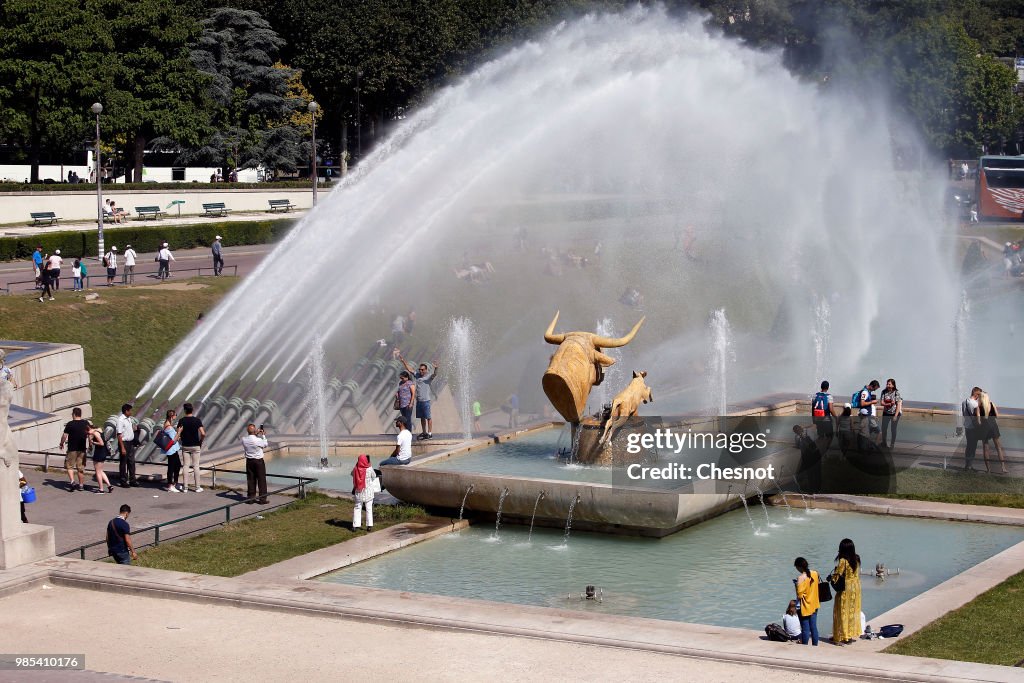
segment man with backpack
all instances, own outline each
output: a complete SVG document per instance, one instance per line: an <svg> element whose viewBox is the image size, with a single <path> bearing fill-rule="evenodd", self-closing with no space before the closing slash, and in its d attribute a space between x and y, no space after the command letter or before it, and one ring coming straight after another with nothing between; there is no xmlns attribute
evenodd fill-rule
<svg viewBox="0 0 1024 683"><path fill-rule="evenodd" d="M828 392L830 385L829 381L822 381L820 385L820 391L815 394L812 400L812 418L816 429L818 449L823 453L827 451L835 434L833 418L833 397Z"/></svg>
<svg viewBox="0 0 1024 683"><path fill-rule="evenodd" d="M853 396L852 405L858 409L860 417L859 432L867 440L875 444L877 438L881 433L880 427L876 418L876 405L878 400L875 393L880 387L878 380L872 380Z"/></svg>
<svg viewBox="0 0 1024 683"><path fill-rule="evenodd" d="M132 508L126 504L121 504L119 514L109 522L106 532L106 539L108 552L114 559L116 563L130 565L132 560L139 559L131 541L131 529L127 520Z"/></svg>

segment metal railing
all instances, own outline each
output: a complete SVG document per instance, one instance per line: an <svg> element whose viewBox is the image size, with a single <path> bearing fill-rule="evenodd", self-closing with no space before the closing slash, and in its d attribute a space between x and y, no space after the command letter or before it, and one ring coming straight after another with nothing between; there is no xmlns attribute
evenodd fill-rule
<svg viewBox="0 0 1024 683"><path fill-rule="evenodd" d="M27 285L17 291L36 291L36 280L27 281L12 281L0 286L0 292L10 295L15 285ZM205 271L212 276L215 269L211 266L206 267L186 268L176 268L171 272L175 274L195 272L197 277L201 277ZM94 275L87 275L83 277L83 285L87 288L93 286L89 283L94 277L100 284L96 286L105 286L105 272ZM135 272L133 277L149 277L163 281L159 276L159 271L146 271L144 272ZM115 285L122 286L132 286L123 284L123 272L119 267L119 273L114 277ZM222 272L230 270L232 276L237 276L237 264L222 266ZM73 282L73 278L69 276L62 276L60 280ZM70 289L53 291L74 291Z"/></svg>
<svg viewBox="0 0 1024 683"><path fill-rule="evenodd" d="M207 525L185 531L171 538L193 534L218 526L232 523L231 509L237 506L246 504L257 499L260 495L254 495L231 503L168 521L155 524L130 531L133 539L139 535L151 532L155 534L152 542L140 544L133 543L133 547L137 550L142 548L159 546L161 541L160 534L161 528L213 514L224 512L224 519ZM268 478L299 480L295 483L273 490L268 490L267 496L281 494L294 489L298 489L298 499L306 498L306 487L318 481L316 478L290 475L283 475L267 473ZM56 554L61 558L78 552L80 559L86 559L86 550L107 544L106 539L81 546ZM216 472L246 475L245 470L229 470L217 467L203 467L199 469L213 472L213 482L211 487L216 486ZM270 510L286 506L295 501L290 500L260 509ZM110 556L107 552L96 559L104 559ZM248 515L242 515L238 520Z"/></svg>

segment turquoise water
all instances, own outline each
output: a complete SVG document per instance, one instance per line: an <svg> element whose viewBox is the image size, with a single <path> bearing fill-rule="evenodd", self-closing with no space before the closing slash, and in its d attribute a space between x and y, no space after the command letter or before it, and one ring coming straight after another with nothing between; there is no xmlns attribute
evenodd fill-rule
<svg viewBox="0 0 1024 683"><path fill-rule="evenodd" d="M735 627L759 629L780 618L793 595L794 557L806 556L815 570L829 572L840 539L852 537L866 569L880 561L901 573L884 581L862 575L864 612L869 620L1009 547L1024 540L1024 529L980 524L913 519L828 511L794 512L790 520L784 508L769 508L772 526L767 529L763 511L755 506L751 511L761 535L755 535L742 508L660 540L573 532L565 544L562 530L535 529L530 542L527 528L504 524L496 539L492 526L475 526L325 575L318 580L387 589ZM604 603L582 601L577 597L588 583L603 589ZM825 603L818 619L821 635L831 634L832 603Z"/></svg>

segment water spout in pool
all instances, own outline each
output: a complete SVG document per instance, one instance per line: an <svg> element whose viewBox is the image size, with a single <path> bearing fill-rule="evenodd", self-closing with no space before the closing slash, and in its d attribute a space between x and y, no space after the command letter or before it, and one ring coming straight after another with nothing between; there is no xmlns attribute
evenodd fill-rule
<svg viewBox="0 0 1024 683"><path fill-rule="evenodd" d="M534 522L536 514L537 509L540 501L545 495L544 491L540 491L535 501L535 503L531 517L529 532L528 537L528 544L532 539L532 534L534 526Z"/></svg>
<svg viewBox="0 0 1024 683"><path fill-rule="evenodd" d="M310 390L308 414L312 416L312 425L319 442L319 458L310 452L307 457L309 466L325 470L328 460L328 426L326 384L324 364L324 350L321 336L318 332L313 338L311 352L307 367L308 385Z"/></svg>
<svg viewBox="0 0 1024 683"><path fill-rule="evenodd" d="M472 409L475 393L474 381L476 336L472 320L465 317L457 317L450 322L448 332L448 347L453 356L451 368L455 372L450 376L454 381L453 391L462 425L463 439L472 439L473 418Z"/></svg>
<svg viewBox="0 0 1024 683"><path fill-rule="evenodd" d="M505 499L510 492L510 488L505 487L499 497L496 516L496 520L494 536L495 540L498 536L498 533L500 529L502 510Z"/></svg>
<svg viewBox="0 0 1024 683"><path fill-rule="evenodd" d="M789 503L784 491L776 480L774 483L777 490L781 496L783 502L787 510L787 518L792 518L792 509Z"/></svg>
<svg viewBox="0 0 1024 683"><path fill-rule="evenodd" d="M812 330L812 336L814 348L815 364L815 373L812 379L812 386L822 380L827 366L828 352L831 339L831 307L826 296L821 295L814 308L814 322Z"/></svg>
<svg viewBox="0 0 1024 683"><path fill-rule="evenodd" d="M567 517L564 535L563 545L567 545L571 530L573 514L576 504L580 501L581 497L577 494L572 501L570 505Z"/></svg>
<svg viewBox="0 0 1024 683"><path fill-rule="evenodd" d="M710 415L727 415L727 389L730 365L734 363L736 358L733 346L733 335L724 307L714 311L709 322L709 330L710 340L708 366L708 393L711 398Z"/></svg>
<svg viewBox="0 0 1024 683"><path fill-rule="evenodd" d="M462 502L460 506L459 515L458 519L461 521L463 519L463 515L467 498L470 493L474 488L474 485L471 484L467 489L463 497Z"/></svg>
<svg viewBox="0 0 1024 683"><path fill-rule="evenodd" d="M768 512L767 507L764 500L764 493L759 486L755 485L754 487L757 493L758 498L761 506L765 515L767 528L771 528L773 526L770 520Z"/></svg>
<svg viewBox="0 0 1024 683"><path fill-rule="evenodd" d="M759 534L760 531L755 524L752 518L747 501L744 495L740 494L737 494L742 503L747 516L748 520L755 535Z"/></svg>

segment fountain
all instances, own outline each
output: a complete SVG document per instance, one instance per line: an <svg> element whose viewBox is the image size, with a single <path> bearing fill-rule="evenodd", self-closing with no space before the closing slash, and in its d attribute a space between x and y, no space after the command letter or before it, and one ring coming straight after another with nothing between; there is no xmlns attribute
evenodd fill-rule
<svg viewBox="0 0 1024 683"><path fill-rule="evenodd" d="M473 420L472 405L475 394L473 379L475 368L475 349L476 343L474 326L471 320L465 317L459 317L451 320L448 326L448 346L453 357L454 381L454 390L463 432L462 437L468 440L472 438Z"/></svg>
<svg viewBox="0 0 1024 683"><path fill-rule="evenodd" d="M606 405L610 404L614 395L613 388L619 384L621 380L622 367L619 363L622 359L622 351L618 348L610 348L605 353L617 363L607 368L604 373L604 381L597 388L596 397L596 408L593 412L600 413ZM597 321L595 334L604 337L616 337L616 332L612 317L604 317Z"/></svg>
<svg viewBox="0 0 1024 683"><path fill-rule="evenodd" d="M756 490L758 499L764 513L766 520L766 528L770 528L773 526L770 520L768 512L767 507L764 501L764 493L759 486L755 485L755 490Z"/></svg>
<svg viewBox="0 0 1024 683"><path fill-rule="evenodd" d="M581 499L580 495L576 495L570 504L566 520L564 535L563 544L567 544L570 536L574 511L577 504Z"/></svg>
<svg viewBox="0 0 1024 683"><path fill-rule="evenodd" d="M721 416L728 414L727 399L727 391L730 367L736 360L732 331L724 307L714 311L709 321L710 341L708 355L708 394L711 400L710 410L709 414Z"/></svg>
<svg viewBox="0 0 1024 683"><path fill-rule="evenodd" d="M474 485L470 484L467 488L461 504L459 509L459 513L458 520L462 521L466 502L467 498L474 488Z"/></svg>
<svg viewBox="0 0 1024 683"><path fill-rule="evenodd" d="M814 323L811 331L814 350L814 374L811 380L811 386L821 381L826 372L831 334L831 307L826 296L820 295L814 308Z"/></svg>
<svg viewBox="0 0 1024 683"><path fill-rule="evenodd" d="M324 368L324 352L322 338L318 332L313 337L311 350L307 367L308 386L310 391L308 398L306 411L310 416L314 434L318 437L319 449L319 456L316 460L311 452L307 457L309 466L322 469L326 468L328 460L328 431L329 421L327 413L326 380Z"/></svg>
<svg viewBox="0 0 1024 683"><path fill-rule="evenodd" d="M502 491L499 496L497 510L494 534L494 538L497 539L500 528L503 505L506 498L510 492L510 489L506 487Z"/></svg>
<svg viewBox="0 0 1024 683"><path fill-rule="evenodd" d="M958 427L963 425L959 409L959 405L968 395L972 385L968 379L971 368L969 361L972 346L969 335L970 313L970 301L967 290L961 292L959 303L954 321L954 364L953 368L954 378L954 390L955 394L953 404L957 407L955 420Z"/></svg>
<svg viewBox="0 0 1024 683"><path fill-rule="evenodd" d="M743 494L736 494L742 503L748 520L750 524L751 528L755 535L759 535L760 531L753 521L746 498Z"/></svg>
<svg viewBox="0 0 1024 683"><path fill-rule="evenodd" d="M777 491L780 495L784 505L787 511L787 518L792 518L792 509L789 503L784 490L781 487L778 481L774 482Z"/></svg>
<svg viewBox="0 0 1024 683"><path fill-rule="evenodd" d="M544 491L540 491L535 501L533 511L531 517L528 537L527 541L529 542L532 538L533 529L536 516L536 512L540 501L544 496Z"/></svg>

